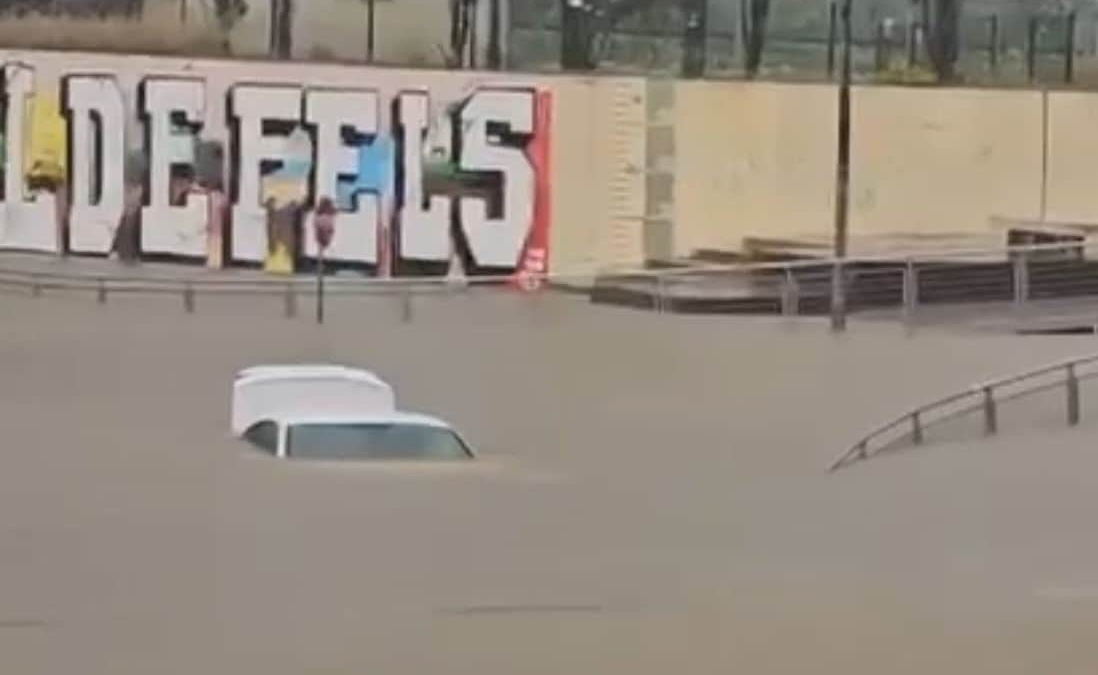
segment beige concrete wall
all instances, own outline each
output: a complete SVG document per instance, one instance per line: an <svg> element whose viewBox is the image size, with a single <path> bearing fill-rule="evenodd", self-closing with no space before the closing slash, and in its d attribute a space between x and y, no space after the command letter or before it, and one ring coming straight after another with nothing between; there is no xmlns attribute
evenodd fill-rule
<svg viewBox="0 0 1098 675"><path fill-rule="evenodd" d="M1048 220L1062 222L1098 223L1098 177L1095 166L1098 155L1098 94L1077 92L1058 92L1048 94L1048 160L1047 171L1046 216Z"/></svg>
<svg viewBox="0 0 1098 675"><path fill-rule="evenodd" d="M851 199L851 233L857 235L950 233L988 231L991 215L1030 219L1040 216L1042 174L1042 93L1031 91L867 87L854 90Z"/></svg>
<svg viewBox="0 0 1098 675"><path fill-rule="evenodd" d="M834 90L828 86L757 83L685 82L678 84L675 107L676 123L675 250L680 256L698 248L736 249L745 236L790 237L826 231L832 221L836 126Z"/></svg>
<svg viewBox="0 0 1098 675"><path fill-rule="evenodd" d="M553 226L551 232L552 268L561 273L586 273L605 266L634 266L644 262L642 224L644 188L643 164L644 146L644 80L637 78L557 78L553 82L554 112L552 159Z"/></svg>
<svg viewBox="0 0 1098 675"><path fill-rule="evenodd" d="M880 87L859 87L854 89L850 228L853 237L988 232L992 216L1033 219L1041 216L1043 172L1043 115L1042 92ZM832 229L835 185L836 90L829 86L761 83L680 82L676 96L675 249L680 256L700 248L739 249L744 237L827 239ZM1065 94L1055 108L1060 124L1053 132L1049 198L1055 213L1098 213L1098 202L1088 195L1087 155L1094 156L1098 140L1089 130L1098 115L1098 96Z"/></svg>

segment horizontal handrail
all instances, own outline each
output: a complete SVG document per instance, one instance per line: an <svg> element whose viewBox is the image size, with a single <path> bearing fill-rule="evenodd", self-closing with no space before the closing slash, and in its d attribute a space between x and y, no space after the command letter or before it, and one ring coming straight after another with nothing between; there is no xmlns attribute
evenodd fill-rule
<svg viewBox="0 0 1098 675"><path fill-rule="evenodd" d="M534 275L537 279L548 282L591 279L601 276L661 279L705 273L791 270L832 267L837 264L850 265L862 263L901 263L915 261L922 264L979 256L1005 259L1017 254L1089 249L1092 245L1082 242L1058 242L1047 244L1022 245L994 248L950 249L934 249L849 257L840 260L832 257L816 259L772 262L746 262L702 264L654 269L621 268L609 267L597 271L575 272L558 272ZM140 283L175 285L189 283L197 287L222 285L231 286L259 285L284 288L288 284L303 286L313 284L313 279L307 275L263 278L212 278L216 271L207 272L210 277L193 274L128 274L81 272L69 272L0 265L0 276L17 276L29 281L50 279L81 280L97 283ZM515 274L469 276L458 279L442 276L344 278L331 275L325 282L331 285L380 287L385 286L495 285L515 282Z"/></svg>
<svg viewBox="0 0 1098 675"><path fill-rule="evenodd" d="M1098 353L1086 356L1073 358L985 382L916 407L869 432L845 451L829 466L828 471L833 472L858 460L868 459L871 455L870 444L882 435L911 424L913 435L921 439L922 427L922 415L972 397L983 397L985 401L985 414L989 415L987 430L995 434L997 423L994 411L996 390L1057 372L1062 370L1066 372L1069 391L1069 424L1078 423L1077 367L1098 362ZM1076 387L1073 402L1072 386Z"/></svg>

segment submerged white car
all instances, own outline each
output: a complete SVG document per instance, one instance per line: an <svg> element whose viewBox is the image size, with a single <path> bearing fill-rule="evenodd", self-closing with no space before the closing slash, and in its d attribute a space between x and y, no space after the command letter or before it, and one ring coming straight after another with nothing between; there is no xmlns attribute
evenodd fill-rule
<svg viewBox="0 0 1098 675"><path fill-rule="evenodd" d="M372 373L359 369L336 365L268 365L249 368L238 373L233 385L232 432L260 449L280 458L391 460L440 460L471 459L475 455L458 433L446 421L426 415L397 411L392 387Z"/></svg>

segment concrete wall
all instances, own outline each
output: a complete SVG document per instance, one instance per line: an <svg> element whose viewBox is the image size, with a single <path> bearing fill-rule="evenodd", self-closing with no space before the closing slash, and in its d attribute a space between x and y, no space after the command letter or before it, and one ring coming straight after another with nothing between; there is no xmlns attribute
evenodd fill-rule
<svg viewBox="0 0 1098 675"><path fill-rule="evenodd" d="M853 92L853 124L850 228L853 237L992 233L992 217L1098 223L1098 192L1095 188L1094 158L1098 156L1098 93L1003 90L856 87ZM836 140L836 91L828 86L794 84L691 82L678 84L676 99L675 253L682 256L700 248L738 249L745 237L827 239L833 226Z"/></svg>
<svg viewBox="0 0 1098 675"><path fill-rule="evenodd" d="M1 51L8 104L4 126L4 200L0 213L0 248L107 255L124 220L138 212L143 218L138 252L199 258L212 265L271 263L272 248L288 244L266 229L265 202L299 200L311 209L320 196L335 196L340 208L332 259L387 270L443 273L456 250L471 253L473 272L544 269L562 276L690 254L700 249L738 250L745 237L828 239L833 224L836 139L835 90L832 86L734 82L682 82L619 77L576 77L65 53ZM850 233L856 237L993 233L992 217L1098 223L1098 192L1092 188L1092 159L1098 152L1098 93L860 87L855 89ZM232 219L215 219L214 198L200 179L181 187L171 170L198 164L196 141L223 151L220 168ZM311 240L298 244L304 261L316 253ZM410 121L415 105L422 107L422 129Z"/></svg>
<svg viewBox="0 0 1098 675"><path fill-rule="evenodd" d="M675 108L676 121L675 250L680 256L698 248L735 249L746 235L784 237L825 230L831 218L834 186L835 119L834 90L826 86L791 86L763 83L683 82L677 88Z"/></svg>
<svg viewBox="0 0 1098 675"><path fill-rule="evenodd" d="M339 209L330 260L386 268L410 261L443 274L456 250L468 251L477 270L495 272L548 267L557 274L585 273L607 264L635 265L643 259L642 241L645 81L626 78L573 78L321 65L40 52L1 52L9 103L5 126L5 200L0 211L0 248L107 255L124 220L138 211L142 218L138 255L154 253L204 259L208 264L261 263L283 270L288 262L271 263L278 246L296 247L268 231L264 203L298 201L310 208L322 195L336 198ZM180 184L170 171L197 165L196 142L221 148L224 194L231 202L231 222L216 219L207 185ZM296 245L306 258L316 253L311 238ZM422 107L422 129L411 122L414 102ZM144 156L144 167L126 159ZM43 175L55 183L42 187Z"/></svg>

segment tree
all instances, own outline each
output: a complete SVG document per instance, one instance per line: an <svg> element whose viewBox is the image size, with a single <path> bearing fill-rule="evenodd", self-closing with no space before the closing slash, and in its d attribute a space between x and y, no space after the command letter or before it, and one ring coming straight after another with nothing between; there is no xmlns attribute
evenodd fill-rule
<svg viewBox="0 0 1098 675"><path fill-rule="evenodd" d="M462 68L466 65L471 33L474 29L476 0L449 0L450 18L450 51L447 56L448 66L456 68ZM476 49L474 44L471 49Z"/></svg>
<svg viewBox="0 0 1098 675"><path fill-rule="evenodd" d="M926 47L928 59L940 82L952 82L956 77L956 65L959 55L960 23L962 0L922 0Z"/></svg>
<svg viewBox="0 0 1098 675"><path fill-rule="evenodd" d="M657 5L668 5L672 0L560 0L562 21L561 33L561 66L567 70L590 70L596 67L599 59L596 53L596 42L599 38L610 34L619 23L636 14Z"/></svg>
<svg viewBox="0 0 1098 675"><path fill-rule="evenodd" d="M271 33L269 37L269 49L272 57L280 59L289 59L292 55L293 0L272 0L271 5L272 16L270 24L271 28Z"/></svg>
<svg viewBox="0 0 1098 675"><path fill-rule="evenodd" d="M762 60L770 9L770 0L741 0L741 41L743 46L744 66L746 77L753 78L757 76Z"/></svg>
<svg viewBox="0 0 1098 675"><path fill-rule="evenodd" d="M501 0L489 0L489 33L486 60L488 69L499 70L503 65L502 44L502 13Z"/></svg>
<svg viewBox="0 0 1098 675"><path fill-rule="evenodd" d="M214 0L214 10L219 29L222 35L222 45L225 52L229 54L231 50L230 35L232 30L236 25L247 13L248 6L245 0Z"/></svg>

